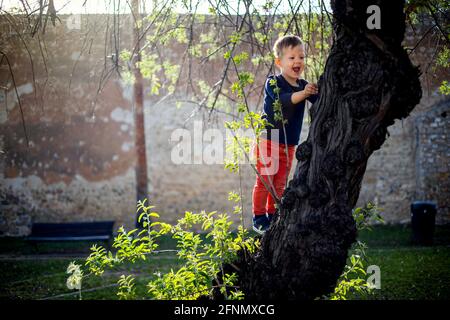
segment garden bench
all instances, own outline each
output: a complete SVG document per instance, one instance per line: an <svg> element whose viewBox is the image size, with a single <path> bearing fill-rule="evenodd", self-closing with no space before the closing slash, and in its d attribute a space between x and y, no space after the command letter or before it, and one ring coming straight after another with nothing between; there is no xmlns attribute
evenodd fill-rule
<svg viewBox="0 0 450 320"><path fill-rule="evenodd" d="M64 223L33 223L31 234L24 239L34 244L37 249L37 242L75 241L106 241L109 249L111 239L113 235L113 229L114 221L97 221L95 222L86 222Z"/></svg>

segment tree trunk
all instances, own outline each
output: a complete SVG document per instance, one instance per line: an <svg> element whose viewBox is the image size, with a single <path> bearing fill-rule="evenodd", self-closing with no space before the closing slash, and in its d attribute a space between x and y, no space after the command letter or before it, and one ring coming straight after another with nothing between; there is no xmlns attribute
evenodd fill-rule
<svg viewBox="0 0 450 320"><path fill-rule="evenodd" d="M140 0L133 0L132 3L133 27L133 32L135 48L135 55L133 58L133 73L135 78L134 85L134 101L135 137L135 143L137 158L135 170L136 176L136 194L137 202L148 199L148 188L147 165L144 118L144 100L143 77L140 68L137 64L141 61L141 54L140 37L142 32L141 29ZM135 224L136 228L142 228L142 224L138 222L138 218L142 212L139 209L136 214L136 219Z"/></svg>
<svg viewBox="0 0 450 320"><path fill-rule="evenodd" d="M335 40L319 83L320 97L313 107L311 128L307 140L298 147L296 154L298 162L293 179L283 194L282 205L271 227L261 239L261 249L253 256L243 251L235 264L239 269L239 284L247 299L313 299L332 292L344 268L350 247L356 241L357 231L352 212L358 198L368 158L373 152L381 147L386 137L387 127L393 124L394 120L406 117L420 100L421 92L418 69L413 66L401 44L405 29L404 0L336 0L332 2ZM371 14L366 13L367 7L376 4L381 10L381 29L369 30L366 23Z"/></svg>

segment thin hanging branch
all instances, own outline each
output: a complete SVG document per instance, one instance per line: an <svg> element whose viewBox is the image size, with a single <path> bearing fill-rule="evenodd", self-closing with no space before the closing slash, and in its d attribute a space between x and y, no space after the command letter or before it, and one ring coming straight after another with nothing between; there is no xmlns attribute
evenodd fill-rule
<svg viewBox="0 0 450 320"><path fill-rule="evenodd" d="M24 131L25 138L27 143L28 148L29 146L29 140L27 132L25 119L24 115L21 101L20 96L18 92L16 83L13 71L7 55L4 52L0 51L0 53L2 56L2 60L5 59L8 66L8 68L13 84L16 95L18 102L21 115L22 122L22 126Z"/></svg>

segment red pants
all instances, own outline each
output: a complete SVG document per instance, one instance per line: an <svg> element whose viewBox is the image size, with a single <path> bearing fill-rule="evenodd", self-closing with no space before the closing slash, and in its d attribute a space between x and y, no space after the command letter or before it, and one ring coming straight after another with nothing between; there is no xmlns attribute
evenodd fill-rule
<svg viewBox="0 0 450 320"><path fill-rule="evenodd" d="M259 173L266 184L272 191L275 187L275 193L279 199L284 191L287 176L289 175L295 151L295 145L288 145L288 158L286 155L285 144L280 143L262 138L260 138L259 145L253 144L253 154L256 160L256 168ZM258 175L256 175L256 182L253 189L252 201L253 200L252 206L253 214L258 215L264 215L266 212L272 214L276 212L275 204L276 202L263 183Z"/></svg>

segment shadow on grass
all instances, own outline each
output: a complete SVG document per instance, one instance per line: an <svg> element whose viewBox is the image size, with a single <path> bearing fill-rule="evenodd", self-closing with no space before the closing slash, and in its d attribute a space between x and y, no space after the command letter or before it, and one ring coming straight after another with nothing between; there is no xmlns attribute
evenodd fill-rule
<svg viewBox="0 0 450 320"><path fill-rule="evenodd" d="M363 230L358 237L368 245L368 265L379 265L381 272L381 288L368 297L354 296L353 299L450 299L450 276L448 272L450 265L450 225L436 226L433 246L425 247L413 245L411 241L411 228L407 225L381 225L373 227L372 231ZM77 293L66 288L67 275L65 271L70 261L82 263L89 254L92 242L39 243L37 255L33 246L21 238L0 238L0 299L78 299ZM155 277L154 272L166 273L172 269L177 270L182 263L173 252L153 255L146 260L131 264L125 264L110 270L100 277L89 277L83 284L83 299L117 299L117 281L121 274L133 274L136 278L136 290L139 298L149 298L146 284ZM168 237L160 237L158 242L160 250L176 249L176 241ZM251 231L252 237L257 234ZM206 240L203 234L202 239Z"/></svg>

